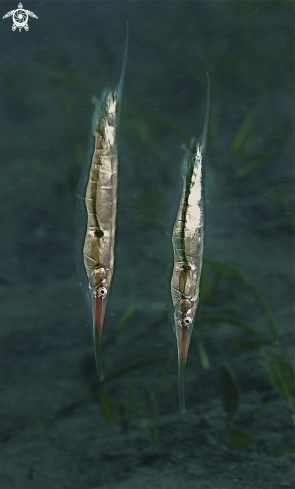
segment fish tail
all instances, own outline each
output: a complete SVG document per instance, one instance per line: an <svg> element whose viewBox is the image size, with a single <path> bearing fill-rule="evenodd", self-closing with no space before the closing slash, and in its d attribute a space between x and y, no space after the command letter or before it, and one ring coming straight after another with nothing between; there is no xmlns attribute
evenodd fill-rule
<svg viewBox="0 0 295 489"><path fill-rule="evenodd" d="M210 84L209 75L206 69L207 85L207 96L206 107L204 123L202 136L200 144L202 153L204 155L205 153L207 137L209 120L210 100Z"/></svg>
<svg viewBox="0 0 295 489"><path fill-rule="evenodd" d="M124 54L121 72L120 78L117 90L119 100L121 100L124 84L125 77L126 71L127 60L128 54L129 34L129 25L127 21L127 26L126 37L125 41Z"/></svg>

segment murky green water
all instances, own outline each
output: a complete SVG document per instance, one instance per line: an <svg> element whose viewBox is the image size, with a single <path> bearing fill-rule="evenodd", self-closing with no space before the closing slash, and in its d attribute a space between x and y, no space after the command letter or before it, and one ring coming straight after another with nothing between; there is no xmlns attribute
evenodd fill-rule
<svg viewBox="0 0 295 489"><path fill-rule="evenodd" d="M0 263L1 330L1 455L0 484L3 489L50 488L160 488L292 488L292 465L293 435L291 413L293 338L293 217L294 48L293 3L288 1L244 2L167 1L163 2L39 1L25 3L23 8L34 12L39 19L28 18L29 31L12 31L12 16L1 20L0 45L1 258ZM128 20L130 33L129 51L120 125L120 157L115 271L105 320L104 359L107 381L99 385L95 370L89 317L75 263L75 240L81 221L76 219L77 188L83 165L89 156L89 136L93 107L90 96L99 94L111 83L118 83ZM200 303L187 365L186 395L187 416L179 416L177 393L177 365L170 286L172 259L171 235L182 189L181 164L184 153L182 145L201 132L206 100L206 69L211 81L211 107L204 179L206 223L205 255ZM1 2L1 18L18 3Z"/></svg>

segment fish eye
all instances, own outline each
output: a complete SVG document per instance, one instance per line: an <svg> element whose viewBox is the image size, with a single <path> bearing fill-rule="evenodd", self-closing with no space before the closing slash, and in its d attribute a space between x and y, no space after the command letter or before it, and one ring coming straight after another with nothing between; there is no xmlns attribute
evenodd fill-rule
<svg viewBox="0 0 295 489"><path fill-rule="evenodd" d="M97 292L96 293L97 297L103 297L107 295L107 291L106 287L101 286L97 288Z"/></svg>
<svg viewBox="0 0 295 489"><path fill-rule="evenodd" d="M182 320L183 327L184 326L186 326L187 327L191 325L192 323L192 318L189 316L184 316Z"/></svg>

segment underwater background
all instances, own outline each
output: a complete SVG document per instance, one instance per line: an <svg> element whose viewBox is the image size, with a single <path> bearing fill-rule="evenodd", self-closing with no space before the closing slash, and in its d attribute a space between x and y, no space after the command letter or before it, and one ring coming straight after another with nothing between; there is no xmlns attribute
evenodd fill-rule
<svg viewBox="0 0 295 489"><path fill-rule="evenodd" d="M294 141L294 3L290 1L27 1L23 6L39 17L29 17L29 30L12 30L12 17L1 19L7 12L17 8L17 1L0 1L0 227L0 366L0 488L5 489L141 488L174 489L292 488L294 484L294 367L293 363L294 285ZM95 367L90 320L83 277L77 276L75 263L83 258L76 238L83 223L75 215L79 180L91 147L92 94L99 97L106 86L118 84L128 21L129 48L120 122L118 207L115 270L106 314L103 339L103 358L106 381L99 383ZM204 179L206 229L204 261L199 302L187 364L186 387L186 416L179 413L177 386L177 356L170 286L173 262L171 236L182 188L183 145L189 145L190 138L201 134L206 102L206 69L211 83L211 104Z"/></svg>

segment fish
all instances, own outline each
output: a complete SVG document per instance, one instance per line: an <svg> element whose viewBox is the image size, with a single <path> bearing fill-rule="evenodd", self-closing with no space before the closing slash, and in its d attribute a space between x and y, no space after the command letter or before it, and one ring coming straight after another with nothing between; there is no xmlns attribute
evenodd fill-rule
<svg viewBox="0 0 295 489"><path fill-rule="evenodd" d="M100 99L94 96L92 100L95 106L92 122L92 132L94 139L94 147L88 177L85 199L84 198L87 214L87 222L83 250L83 260L88 280L88 288L92 312L93 334L95 361L99 379L104 380L102 357L102 337L105 315L114 269L115 258L114 254L117 207L118 161L118 136L121 102L126 68L128 48L128 25L127 30L121 75L117 88L108 87L104 90Z"/></svg>
<svg viewBox="0 0 295 489"><path fill-rule="evenodd" d="M172 242L174 257L174 263L171 282L171 293L174 310L174 330L176 335L178 355L178 387L180 412L185 415L185 376L187 356L194 323L195 316L199 300L200 283L203 259L204 241L204 213L203 180L203 161L206 145L209 119L210 97L210 85L209 76L207 72L207 97L203 131L200 139L192 138L189 146L186 150L184 161L185 173L183 177L183 188L172 236Z"/></svg>

